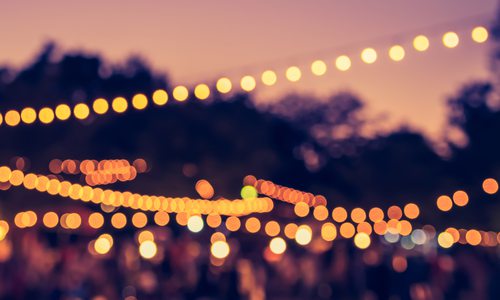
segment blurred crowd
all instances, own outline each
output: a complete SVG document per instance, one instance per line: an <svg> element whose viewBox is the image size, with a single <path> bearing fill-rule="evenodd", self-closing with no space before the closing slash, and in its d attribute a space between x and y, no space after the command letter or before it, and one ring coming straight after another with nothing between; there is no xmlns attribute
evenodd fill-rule
<svg viewBox="0 0 500 300"><path fill-rule="evenodd" d="M240 233L231 233L226 238L231 247L231 254L224 260L215 259L210 253L210 232L196 234L159 227L149 229L154 233L158 248L157 254L149 260L140 257L137 245L137 232L123 231L116 234L112 250L104 255L97 254L88 245L92 237L60 231L25 231L11 232L9 237L0 243L0 299L128 299L345 299L411 299L415 300L436 299L498 299L500 292L499 247L471 247L458 244L449 249L437 248L430 243L407 250L396 244L391 244L375 237L369 249L361 250L353 246L352 240L337 239L331 243L318 239L306 247L300 246L289 240L286 252L281 255L273 254L267 246L268 238Z"/></svg>

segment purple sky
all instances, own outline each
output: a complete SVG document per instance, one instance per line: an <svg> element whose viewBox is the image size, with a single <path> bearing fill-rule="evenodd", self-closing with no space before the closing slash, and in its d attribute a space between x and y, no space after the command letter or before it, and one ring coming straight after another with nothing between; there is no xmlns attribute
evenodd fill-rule
<svg viewBox="0 0 500 300"><path fill-rule="evenodd" d="M329 0L215 1L69 1L11 1L1 5L0 14L1 39L0 64L19 66L26 63L47 39L56 40L65 50L82 49L101 54L112 61L119 61L131 54L139 54L146 58L156 70L168 72L173 83L191 85L201 82L210 83L219 76L226 75L235 80L246 74L257 75L269 68L278 72L279 77L277 86L258 88L257 101L272 101L287 93L310 93L322 97L341 91L353 91L366 101L371 114L389 113L388 126L404 122L435 136L441 134L446 112L444 104L447 97L456 93L461 84L470 80L488 78L488 44L475 44L470 41L470 29L477 24L487 24L495 15L497 0L428 0L412 1L390 0L368 1L364 0L336 1ZM462 39L457 49L447 49L438 43L442 34L448 30L457 30ZM419 33L429 35L432 45L427 52L418 53L410 48L412 38ZM283 72L290 64L303 68L303 80L295 84L284 83ZM334 70L333 59L340 54L347 54L354 60L352 69L344 74ZM394 63L387 58L387 50L394 42L405 46L407 53L403 62ZM359 59L360 49L370 46L379 51L379 60L373 65L362 64ZM310 74L308 65L316 59L325 59L330 70L321 79ZM454 21L488 13L490 17L477 18L469 22Z"/></svg>

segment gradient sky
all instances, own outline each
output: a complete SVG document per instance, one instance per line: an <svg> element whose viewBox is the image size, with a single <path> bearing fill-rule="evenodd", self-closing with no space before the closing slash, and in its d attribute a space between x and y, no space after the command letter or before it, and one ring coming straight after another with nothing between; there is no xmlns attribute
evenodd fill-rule
<svg viewBox="0 0 500 300"><path fill-rule="evenodd" d="M84 49L93 53L98 53L113 61L119 61L131 54L139 54L148 60L155 70L168 72L173 83L191 85L200 82L211 82L219 76L227 75L235 79L247 74L256 75L269 68L276 70L281 77L275 87L261 87L257 93L257 101L274 101L286 93L307 93L325 97L339 91L352 91L365 100L371 114L389 113L387 124L409 124L437 137L441 132L446 118L445 102L447 97L457 93L461 84L471 80L488 78L488 44L475 44L470 41L470 30L474 25L487 24L494 18L497 0L428 0L412 1L390 0L369 1L363 0L339 1L326 0L218 1L99 1L95 0L77 1L58 0L54 1L11 1L0 4L0 38L1 42L0 63L18 67L27 63L47 39L55 40L65 50ZM463 37L458 48L449 50L438 44L441 35L448 30L457 30ZM421 33L431 36L431 47L426 53L418 53L410 49L412 37ZM284 83L282 75L289 64L304 68L303 80L295 84ZM387 50L394 42L407 47L407 54L403 62L391 62L386 55ZM340 54L348 54L354 59L352 70L344 73L334 70L332 62ZM379 51L379 59L374 65L365 65L358 60L361 49L370 46ZM327 74L319 79L308 72L309 64L316 59L324 59L329 67ZM476 15L484 15L469 21L456 22Z"/></svg>

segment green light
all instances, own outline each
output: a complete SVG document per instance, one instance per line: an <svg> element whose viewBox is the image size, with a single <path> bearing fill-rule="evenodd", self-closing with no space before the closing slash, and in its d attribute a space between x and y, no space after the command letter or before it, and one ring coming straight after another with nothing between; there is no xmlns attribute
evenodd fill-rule
<svg viewBox="0 0 500 300"><path fill-rule="evenodd" d="M247 199L256 198L258 195L257 190L252 186L244 186L241 191L241 196L243 199Z"/></svg>

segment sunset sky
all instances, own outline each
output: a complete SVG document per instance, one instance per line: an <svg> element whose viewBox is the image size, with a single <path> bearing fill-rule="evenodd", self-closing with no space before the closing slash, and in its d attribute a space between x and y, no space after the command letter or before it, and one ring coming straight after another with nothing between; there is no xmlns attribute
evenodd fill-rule
<svg viewBox="0 0 500 300"><path fill-rule="evenodd" d="M193 85L202 82L211 83L222 75L236 80L247 74L258 76L266 69L275 70L279 76L277 85L273 87L258 86L257 101L273 101L288 93L305 93L324 97L339 91L352 91L366 101L371 114L389 113L390 117L386 124L409 124L435 136L440 135L446 116L445 104L446 98L457 93L461 85L471 80L489 78L488 64L490 44L474 44L470 38L470 30L477 25L489 25L493 19L498 5L496 0L433 0L411 1L389 0L379 1L283 0L261 1L111 1L11 1L0 5L1 46L0 63L18 67L28 63L46 40L54 40L65 50L84 50L102 55L109 60L119 62L131 54L141 54L156 70L168 73L173 84ZM440 42L442 34L450 30L456 31L461 39L458 48L448 50ZM412 38L422 33L429 37L431 45L428 51L420 53L411 48ZM302 80L297 83L285 83L284 70L291 65L299 66L303 71ZM379 58L372 66L362 63L358 55L364 47L372 47L378 51ZM391 62L386 51L394 44L401 44L406 50L406 56L402 62ZM318 58L326 61L329 69L325 76L315 77L309 71L310 63ZM334 68L334 59L341 54L349 55L353 61L352 70L340 72Z"/></svg>

